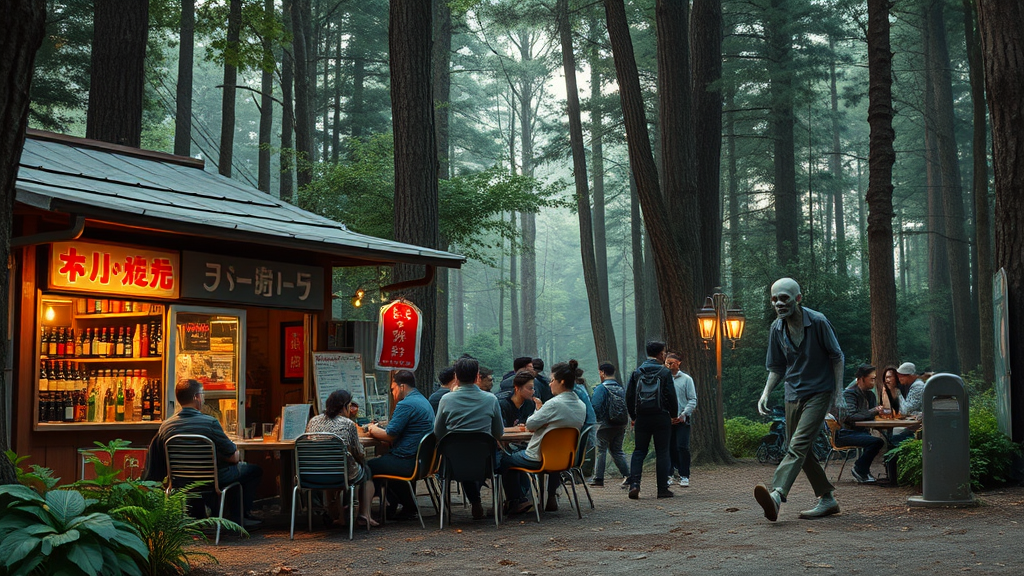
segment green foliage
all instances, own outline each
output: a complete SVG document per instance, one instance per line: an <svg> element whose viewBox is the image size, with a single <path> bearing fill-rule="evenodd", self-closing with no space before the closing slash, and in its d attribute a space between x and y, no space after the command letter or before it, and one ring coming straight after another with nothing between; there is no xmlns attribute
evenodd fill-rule
<svg viewBox="0 0 1024 576"><path fill-rule="evenodd" d="M490 332L479 332L468 336L462 350L451 350L453 356L467 353L477 359L482 365L494 370L495 387L499 384L503 374L512 368L511 364L512 358L511 343L507 338L503 345L499 347L498 336L494 330Z"/></svg>
<svg viewBox="0 0 1024 576"><path fill-rule="evenodd" d="M897 480L900 485L907 485L920 486L922 482L922 474L923 470L922 457L922 441L915 438L911 438L901 443L895 448L887 453L886 456L897 455L899 459L898 464Z"/></svg>
<svg viewBox="0 0 1024 576"><path fill-rule="evenodd" d="M735 458L753 457L763 437L769 433L770 424L753 421L745 417L740 416L724 420L726 437L725 441L726 447Z"/></svg>
<svg viewBox="0 0 1024 576"><path fill-rule="evenodd" d="M6 573L13 575L46 574L86 575L109 574L141 575L140 565L148 559L148 549L132 526L101 512L85 513L89 502L76 490L51 490L44 498L26 486L18 485L0 486L0 555Z"/></svg>
<svg viewBox="0 0 1024 576"><path fill-rule="evenodd" d="M34 464L29 467L30 471L26 471L19 466L23 461L29 458L29 456L18 456L13 450L7 450L5 454L15 467L18 483L34 490L38 493L42 495L54 487L60 481L60 477L54 477L51 469Z"/></svg>

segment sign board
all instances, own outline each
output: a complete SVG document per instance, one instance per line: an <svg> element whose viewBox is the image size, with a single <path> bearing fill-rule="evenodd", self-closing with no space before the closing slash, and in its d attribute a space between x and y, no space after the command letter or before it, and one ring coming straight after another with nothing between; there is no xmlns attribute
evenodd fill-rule
<svg viewBox="0 0 1024 576"><path fill-rule="evenodd" d="M110 244L76 241L52 243L48 272L49 287L65 290L122 295L127 297L173 299L178 299L181 272L178 253Z"/></svg>
<svg viewBox="0 0 1024 576"><path fill-rule="evenodd" d="M324 413L327 399L334 390L345 389L351 393L353 401L358 403L362 411L367 405L367 394L365 388L361 356L357 353L350 353L319 351L311 351L313 377L316 393L318 413Z"/></svg>
<svg viewBox="0 0 1024 576"><path fill-rule="evenodd" d="M1012 431L1013 427L1011 406L1010 367L1009 316L1007 292L1008 287L1005 269L1001 268L993 277L993 316L994 332L995 404L997 420L1000 431L1014 439Z"/></svg>
<svg viewBox="0 0 1024 576"><path fill-rule="evenodd" d="M282 414L279 440L283 441L294 440L300 435L304 433L310 416L311 408L311 404L286 404L282 410Z"/></svg>
<svg viewBox="0 0 1024 576"><path fill-rule="evenodd" d="M181 297L187 298L307 310L322 310L324 300L324 271L321 267L185 251L182 253L181 276Z"/></svg>
<svg viewBox="0 0 1024 576"><path fill-rule="evenodd" d="M381 308L378 326L376 368L382 370L415 370L419 364L420 344L422 333L421 311L412 303L404 300L395 300Z"/></svg>
<svg viewBox="0 0 1024 576"><path fill-rule="evenodd" d="M210 340L211 332L210 315L202 315L179 314L177 317L177 325L179 332L179 345L181 351L209 351L211 348Z"/></svg>

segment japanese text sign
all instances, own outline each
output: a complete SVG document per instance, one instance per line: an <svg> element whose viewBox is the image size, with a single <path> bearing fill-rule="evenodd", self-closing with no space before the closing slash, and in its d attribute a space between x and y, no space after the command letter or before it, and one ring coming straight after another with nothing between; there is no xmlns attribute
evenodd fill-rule
<svg viewBox="0 0 1024 576"><path fill-rule="evenodd" d="M383 370L395 370L400 369L415 370L418 365L420 350L419 345L422 333L421 311L410 302L403 300L395 300L381 308L378 328L376 368Z"/></svg>
<svg viewBox="0 0 1024 576"><path fill-rule="evenodd" d="M259 305L278 308L290 308L308 310L319 310L323 308L324 296L324 269L319 267L185 251L182 254L182 271L181 296L187 298Z"/></svg>
<svg viewBox="0 0 1024 576"><path fill-rule="evenodd" d="M51 288L152 298L177 298L179 294L180 270L178 253L145 249L129 246L74 241L53 243L49 267L49 284Z"/></svg>

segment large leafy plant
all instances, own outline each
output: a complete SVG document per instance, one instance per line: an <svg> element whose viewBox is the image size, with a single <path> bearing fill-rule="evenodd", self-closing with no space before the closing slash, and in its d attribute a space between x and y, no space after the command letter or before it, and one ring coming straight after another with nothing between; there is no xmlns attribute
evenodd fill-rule
<svg viewBox="0 0 1024 576"><path fill-rule="evenodd" d="M141 575L140 565L145 563L149 555L147 547L133 527L106 514L99 512L85 513L89 502L76 490L50 490L43 496L23 485L5 485L0 488L0 558L6 574L11 576L41 574L66 575Z"/></svg>

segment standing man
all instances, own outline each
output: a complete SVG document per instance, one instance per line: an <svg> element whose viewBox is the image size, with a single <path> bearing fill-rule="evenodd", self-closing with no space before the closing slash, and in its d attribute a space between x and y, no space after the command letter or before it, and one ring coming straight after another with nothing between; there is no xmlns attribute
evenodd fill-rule
<svg viewBox="0 0 1024 576"><path fill-rule="evenodd" d="M624 479L628 481L629 469L622 446L629 415L626 405L624 387L614 378L615 368L611 363L604 363L599 366L600 384L595 388L593 396L593 405L598 425L597 434L596 465L595 475L590 482L590 486L604 486L604 475L606 464L607 452L611 452L612 460Z"/></svg>
<svg viewBox="0 0 1024 576"><path fill-rule="evenodd" d="M668 477L671 464L669 450L672 417L679 412L671 374L664 364L666 355L664 342L652 341L646 344L647 359L631 374L626 391L627 408L635 429L635 446L631 462L629 499L639 499L643 463L653 438L657 459L657 498L667 498L675 495L668 489Z"/></svg>
<svg viewBox="0 0 1024 576"><path fill-rule="evenodd" d="M678 415L671 420L672 428L670 439L670 452L672 467L676 472L675 477L669 480L670 484L675 483L682 487L689 487L690 483L689 479L691 459L690 445L691 425L691 417L697 405L697 397L694 382L691 376L680 369L681 357L673 352L667 355L665 364L672 374L678 407Z"/></svg>
<svg viewBox="0 0 1024 576"><path fill-rule="evenodd" d="M419 444L423 437L430 433L433 425L434 414L429 402L417 389L414 374L408 370L399 370L393 374L391 385L391 393L398 401L387 427L383 428L375 423L370 423L367 428L369 435L379 440L390 442L391 446L389 453L367 461L373 475L382 474L408 476L414 471ZM417 518L414 493L410 492L406 483L388 482L391 506L387 512L389 519L402 520L413 520ZM402 504L402 511L397 510L398 504Z"/></svg>
<svg viewBox="0 0 1024 576"><path fill-rule="evenodd" d="M491 435L496 439L500 439L503 433L503 426L498 398L493 394L479 388L480 374L478 361L471 358L460 358L454 366L459 386L441 399L434 425L434 433L439 443L450 432L483 432ZM471 504L473 519L481 519L485 516L480 497L480 485L475 482L463 482L463 488L465 495Z"/></svg>
<svg viewBox="0 0 1024 576"><path fill-rule="evenodd" d="M801 305L802 297L800 286L794 279L782 278L771 286L771 300L778 317L770 327L766 363L769 373L765 387L758 403L758 410L763 415L769 415L768 397L779 381L785 381L785 409L788 450L773 476L771 489L762 484L755 486L754 496L769 521L777 520L779 509L802 468L819 499L815 507L800 513L800 518L816 518L838 513L840 509L833 495L834 488L816 458L810 455L812 443L819 433L829 410L842 396L843 386L844 357L830 323L824 315Z"/></svg>

